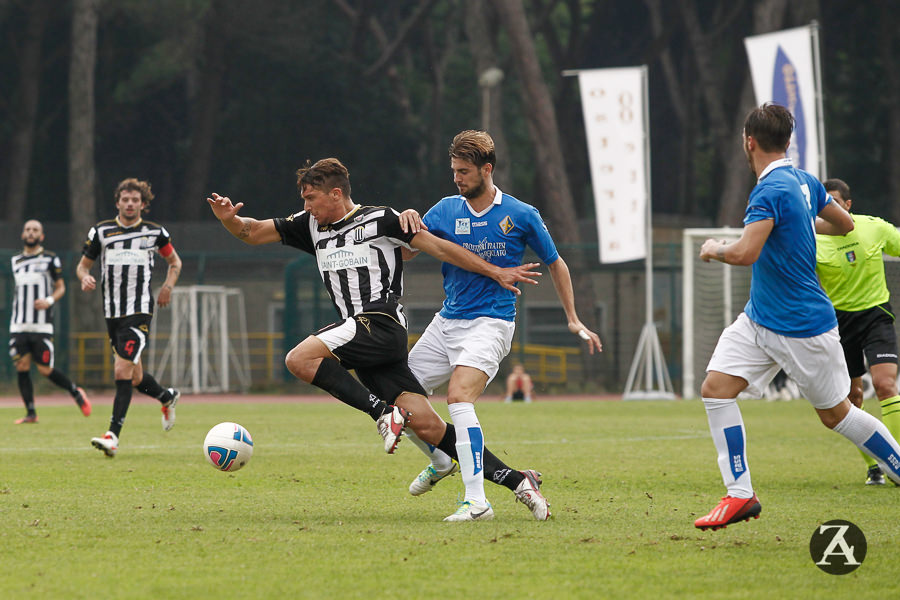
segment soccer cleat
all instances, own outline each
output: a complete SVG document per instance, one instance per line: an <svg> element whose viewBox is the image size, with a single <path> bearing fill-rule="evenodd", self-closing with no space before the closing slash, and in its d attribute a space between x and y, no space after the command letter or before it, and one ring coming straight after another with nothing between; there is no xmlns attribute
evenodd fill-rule
<svg viewBox="0 0 900 600"><path fill-rule="evenodd" d="M118 448L118 439L117 435L108 430L103 437L98 437L92 438L91 443L94 447L103 452L107 457L112 458L116 455Z"/></svg>
<svg viewBox="0 0 900 600"><path fill-rule="evenodd" d="M84 416L89 417L92 411L92 407L89 399L86 393L83 388L77 386L76 391L79 397L75 400Z"/></svg>
<svg viewBox="0 0 900 600"><path fill-rule="evenodd" d="M174 427L176 415L175 411L175 407L180 397L180 391L173 388L168 388L168 392L172 395L172 399L162 405L161 410L162 414L161 423L164 431L169 431Z"/></svg>
<svg viewBox="0 0 900 600"><path fill-rule="evenodd" d="M14 424L38 424L38 419L37 415L27 415L21 418L14 421Z"/></svg>
<svg viewBox="0 0 900 600"><path fill-rule="evenodd" d="M389 405L389 410L376 420L377 429L384 441L384 446L386 453L393 454L400 440L409 418L411 416L409 412L400 407Z"/></svg>
<svg viewBox="0 0 900 600"><path fill-rule="evenodd" d="M865 484L868 485L885 485L886 481L883 473L880 468L876 465L869 468L867 472L867 478Z"/></svg>
<svg viewBox="0 0 900 600"><path fill-rule="evenodd" d="M730 524L742 521L747 521L751 518L759 518L761 510L761 505L755 493L752 498L737 498L726 496L720 502L709 514L695 521L695 527L703 530L710 529L715 530L723 528Z"/></svg>
<svg viewBox="0 0 900 600"><path fill-rule="evenodd" d="M539 490L540 486L542 482L540 473L533 470L520 471L524 477L523 481L519 484L514 492L516 499L526 505L531 511L536 520L543 521L548 520L551 516L549 508L549 503Z"/></svg>
<svg viewBox="0 0 900 600"><path fill-rule="evenodd" d="M412 482L409 487L410 494L414 496L418 496L431 491L438 482L444 478L452 475L459 471L459 465L455 462L451 462L451 467L445 471L437 471L432 463L422 471Z"/></svg>
<svg viewBox="0 0 900 600"><path fill-rule="evenodd" d="M459 507L454 513L443 519L444 521L451 522L474 521L485 521L493 519L494 514L490 503L483 505L479 505L467 500L459 503Z"/></svg>

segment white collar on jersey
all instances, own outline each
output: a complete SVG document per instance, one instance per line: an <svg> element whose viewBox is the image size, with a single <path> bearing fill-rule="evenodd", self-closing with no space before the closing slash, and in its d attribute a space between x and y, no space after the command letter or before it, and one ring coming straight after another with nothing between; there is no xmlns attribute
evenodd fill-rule
<svg viewBox="0 0 900 600"><path fill-rule="evenodd" d="M792 159L788 157L778 159L770 163L766 167L758 177L758 184L764 178L773 170L780 167L788 166L792 166Z"/></svg>
<svg viewBox="0 0 900 600"><path fill-rule="evenodd" d="M491 204L488 205L484 210L480 212L476 212L472 207L468 200L464 198L466 202L468 208L471 213L476 217L480 217L484 215L495 205L500 205L502 202L502 197L503 193L498 186L494 185L495 190L495 194Z"/></svg>

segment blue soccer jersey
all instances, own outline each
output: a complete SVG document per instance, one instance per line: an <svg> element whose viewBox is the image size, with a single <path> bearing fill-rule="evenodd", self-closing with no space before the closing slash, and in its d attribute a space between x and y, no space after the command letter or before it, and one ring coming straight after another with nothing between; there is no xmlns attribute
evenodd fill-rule
<svg viewBox="0 0 900 600"><path fill-rule="evenodd" d="M749 318L772 331L789 337L810 337L821 334L837 326L837 322L831 301L820 286L815 270L816 262L815 217L831 200L821 183L809 173L793 167L789 159L774 161L765 169L751 193L744 220L745 225L765 219L772 219L774 224L757 261L753 264L750 297L744 309Z"/></svg>
<svg viewBox="0 0 900 600"><path fill-rule="evenodd" d="M444 198L427 212L422 220L432 234L460 245L489 262L502 267L521 265L526 245L530 247L544 263L551 264L559 258L556 247L537 209L502 192L498 188L492 204L482 213L476 215L464 197L457 195ZM470 272L447 263L442 263L443 284L446 296L440 315L449 319L474 319L480 317L491 317L514 322L516 294L504 289L491 278Z"/></svg>

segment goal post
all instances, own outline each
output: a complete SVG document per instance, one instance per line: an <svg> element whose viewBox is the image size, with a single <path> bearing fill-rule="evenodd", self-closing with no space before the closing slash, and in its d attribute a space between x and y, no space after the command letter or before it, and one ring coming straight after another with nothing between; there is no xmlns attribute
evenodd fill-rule
<svg viewBox="0 0 900 600"><path fill-rule="evenodd" d="M705 368L722 330L732 322L743 309L749 297L751 271L750 267L736 267L717 261L704 262L699 257L699 251L704 241L708 238L734 240L740 237L741 229L731 228L698 228L684 230L682 247L683 257L683 295L682 300L683 322L682 351L682 399L699 398L699 384L705 376Z"/></svg>
<svg viewBox="0 0 900 600"><path fill-rule="evenodd" d="M251 381L248 341L243 291L238 288L208 285L193 285L173 288L170 309L158 312L152 323L148 365L158 379L173 387L192 393L214 393L238 390L248 391Z"/></svg>

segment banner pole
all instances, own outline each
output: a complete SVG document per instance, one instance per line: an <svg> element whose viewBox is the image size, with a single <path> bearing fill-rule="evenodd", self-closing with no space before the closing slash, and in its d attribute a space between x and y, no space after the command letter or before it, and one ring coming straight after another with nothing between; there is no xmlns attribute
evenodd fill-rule
<svg viewBox="0 0 900 600"><path fill-rule="evenodd" d="M816 100L816 119L819 147L819 160L820 180L827 180L827 165L825 131L823 100L823 84L819 33L820 27L818 21L814 20L810 24L811 39L815 81L814 87Z"/></svg>

